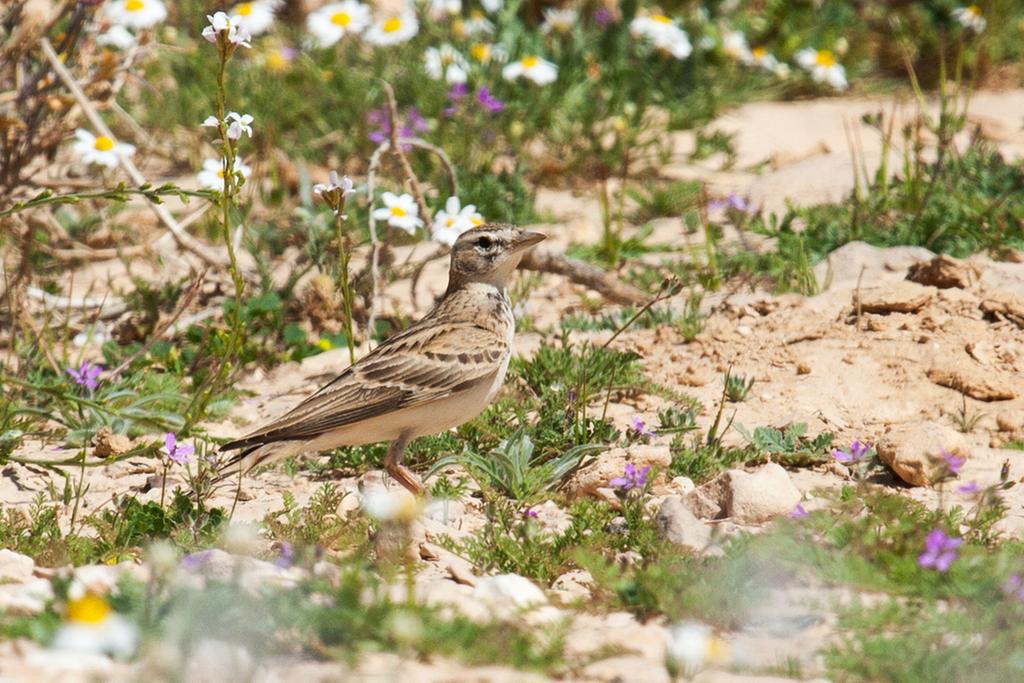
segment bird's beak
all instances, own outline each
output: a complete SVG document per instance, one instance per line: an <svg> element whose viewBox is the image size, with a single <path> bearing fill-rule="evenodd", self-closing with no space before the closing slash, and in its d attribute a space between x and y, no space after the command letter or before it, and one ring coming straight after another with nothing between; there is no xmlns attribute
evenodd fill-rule
<svg viewBox="0 0 1024 683"><path fill-rule="evenodd" d="M547 235L537 232L522 232L512 244L512 251L516 252L523 251L533 246L546 239Z"/></svg>

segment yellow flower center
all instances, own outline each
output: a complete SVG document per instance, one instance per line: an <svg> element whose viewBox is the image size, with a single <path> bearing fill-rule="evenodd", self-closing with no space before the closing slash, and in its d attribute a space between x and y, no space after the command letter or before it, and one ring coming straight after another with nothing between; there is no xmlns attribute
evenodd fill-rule
<svg viewBox="0 0 1024 683"><path fill-rule="evenodd" d="M238 15L245 17L250 15L253 11L253 7L252 3L247 3L242 4L238 6L236 11Z"/></svg>
<svg viewBox="0 0 1024 683"><path fill-rule="evenodd" d="M280 50L276 50L267 55L266 61L267 67L273 71L278 72L285 71L288 66L288 61L284 55Z"/></svg>
<svg viewBox="0 0 1024 683"><path fill-rule="evenodd" d="M110 137L104 136L100 136L95 139L94 147L97 151L107 152L112 150L114 146L114 141Z"/></svg>
<svg viewBox="0 0 1024 683"><path fill-rule="evenodd" d="M816 64L825 68L830 68L836 66L837 61L833 53L829 50L821 50L817 52L816 59Z"/></svg>
<svg viewBox="0 0 1024 683"><path fill-rule="evenodd" d="M130 12L135 12L144 9L145 5L144 0L127 0L125 5L125 9Z"/></svg>
<svg viewBox="0 0 1024 683"><path fill-rule="evenodd" d="M671 19L664 15L652 15L650 18L654 21L660 23L667 24L671 24Z"/></svg>
<svg viewBox="0 0 1024 683"><path fill-rule="evenodd" d="M529 56L522 59L521 63L524 68L532 68L537 66L540 62L540 58L533 56Z"/></svg>
<svg viewBox="0 0 1024 683"><path fill-rule="evenodd" d="M395 206L390 208L391 215L395 217L400 217L398 218L404 217L408 215L406 210L401 207Z"/></svg>
<svg viewBox="0 0 1024 683"><path fill-rule="evenodd" d="M446 221L446 227L451 227L455 224L455 219L451 217L448 217Z"/></svg>
<svg viewBox="0 0 1024 683"><path fill-rule="evenodd" d="M321 349L325 351L329 350L333 348L333 344L328 338L322 338L317 342L317 346Z"/></svg>
<svg viewBox="0 0 1024 683"><path fill-rule="evenodd" d="M464 21L460 18L455 18L452 23L452 30L454 35L460 38L464 38L468 33Z"/></svg>
<svg viewBox="0 0 1024 683"><path fill-rule="evenodd" d="M86 593L82 598L68 602L67 617L69 621L77 622L92 625L102 624L109 616L111 609L106 600L92 593Z"/></svg>
<svg viewBox="0 0 1024 683"><path fill-rule="evenodd" d="M767 49L764 47L756 47L752 49L752 55L758 59L762 59L767 56Z"/></svg>
<svg viewBox="0 0 1024 683"><path fill-rule="evenodd" d="M478 43L470 46L470 53L475 59L481 62L487 61L490 55L491 49L490 45L483 43Z"/></svg>
<svg viewBox="0 0 1024 683"><path fill-rule="evenodd" d="M979 5L973 4L966 8L967 13L975 17L982 17L982 10Z"/></svg>
<svg viewBox="0 0 1024 683"><path fill-rule="evenodd" d="M482 218L475 217L471 219L471 221L474 227L476 227L484 224L484 220L480 219Z"/></svg>
<svg viewBox="0 0 1024 683"><path fill-rule="evenodd" d="M217 171L217 173L218 177L222 179L224 178L224 173L223 169L221 169Z"/></svg>
<svg viewBox="0 0 1024 683"><path fill-rule="evenodd" d="M351 17L348 13L341 11L334 13L331 17L331 22L336 25L343 27L347 27L351 22Z"/></svg>
<svg viewBox="0 0 1024 683"><path fill-rule="evenodd" d="M383 29L385 33L393 33L401 29L402 25L401 19L396 17L392 17L384 22Z"/></svg>

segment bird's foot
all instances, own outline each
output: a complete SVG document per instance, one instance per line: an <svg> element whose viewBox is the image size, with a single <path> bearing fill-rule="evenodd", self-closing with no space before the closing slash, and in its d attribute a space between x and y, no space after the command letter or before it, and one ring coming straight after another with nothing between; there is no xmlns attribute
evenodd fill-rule
<svg viewBox="0 0 1024 683"><path fill-rule="evenodd" d="M415 474L407 467L398 463L387 463L386 470L388 474L406 489L415 495L419 496L425 492L425 488L423 484Z"/></svg>

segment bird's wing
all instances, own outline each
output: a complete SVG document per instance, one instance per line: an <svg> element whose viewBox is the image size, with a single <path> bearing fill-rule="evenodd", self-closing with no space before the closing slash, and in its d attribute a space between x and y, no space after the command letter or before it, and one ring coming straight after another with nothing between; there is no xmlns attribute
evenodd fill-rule
<svg viewBox="0 0 1024 683"><path fill-rule="evenodd" d="M452 322L413 327L390 339L279 419L240 439L224 445L225 450L267 442L313 438L329 431L404 408L429 403L467 388L495 373L509 350L507 341L494 332L470 323Z"/></svg>

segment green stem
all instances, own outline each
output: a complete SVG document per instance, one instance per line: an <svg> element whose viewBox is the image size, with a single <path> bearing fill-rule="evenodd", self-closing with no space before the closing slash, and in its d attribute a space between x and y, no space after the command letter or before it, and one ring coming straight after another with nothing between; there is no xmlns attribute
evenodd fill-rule
<svg viewBox="0 0 1024 683"><path fill-rule="evenodd" d="M65 194L55 194L50 190L46 190L30 200L17 202L0 212L0 219L24 211L48 205L55 205L76 204L84 200L95 199L107 199L124 202L132 196L143 196L157 204L162 196L194 197L215 200L214 194L208 190L189 190L178 187L172 184L166 184L156 188L152 188L146 185L135 187L127 187L122 183L115 189L71 193Z"/></svg>
<svg viewBox="0 0 1024 683"><path fill-rule="evenodd" d="M349 271L350 249L342 230L343 216L339 211L335 211L335 223L339 252L339 265L338 280L342 295L345 319L346 341L348 347L351 365L355 363L355 344L353 336L353 307L352 294L349 281Z"/></svg>

